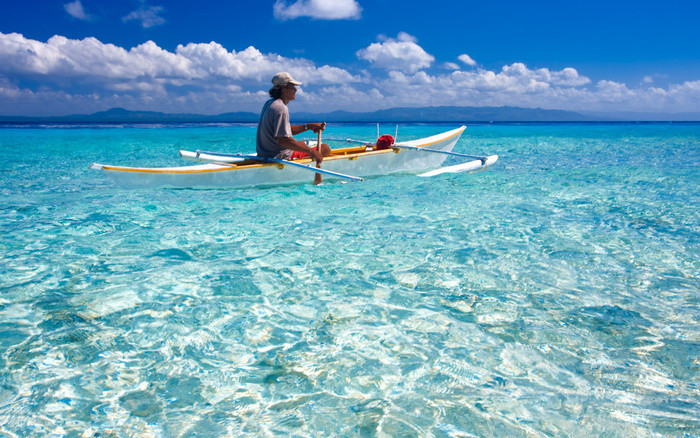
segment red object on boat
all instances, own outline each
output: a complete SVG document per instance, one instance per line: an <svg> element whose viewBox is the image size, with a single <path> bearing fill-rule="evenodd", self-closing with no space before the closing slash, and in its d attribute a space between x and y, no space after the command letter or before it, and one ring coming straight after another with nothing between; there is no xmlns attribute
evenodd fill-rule
<svg viewBox="0 0 700 438"><path fill-rule="evenodd" d="M394 138L390 135L386 134L379 137L376 144L376 148L377 150L386 149L390 148L393 144L394 142Z"/></svg>

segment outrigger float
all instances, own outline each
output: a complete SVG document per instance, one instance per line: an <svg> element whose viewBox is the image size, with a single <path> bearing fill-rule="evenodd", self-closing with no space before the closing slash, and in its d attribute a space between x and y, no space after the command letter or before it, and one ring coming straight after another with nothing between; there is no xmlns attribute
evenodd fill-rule
<svg viewBox="0 0 700 438"><path fill-rule="evenodd" d="M203 164L174 167L146 168L106 165L94 163L89 168L103 171L119 185L128 188L140 188L171 187L176 188L265 186L287 184L309 183L314 173L321 173L325 179L339 179L353 181L362 181L364 177L401 172L415 172L429 170L417 176L428 177L446 173L467 172L482 170L494 164L499 159L497 155L477 156L451 152L466 127L462 127L436 135L420 139L394 143L387 149L377 149L374 143L348 139L342 140L356 145L349 147L333 149L331 155L324 157L320 168L315 167L315 162L309 158L293 160L271 159L261 159L255 155L218 153L202 151L180 151L181 157L207 163ZM454 156L470 160L454 166L440 167L448 156Z"/></svg>

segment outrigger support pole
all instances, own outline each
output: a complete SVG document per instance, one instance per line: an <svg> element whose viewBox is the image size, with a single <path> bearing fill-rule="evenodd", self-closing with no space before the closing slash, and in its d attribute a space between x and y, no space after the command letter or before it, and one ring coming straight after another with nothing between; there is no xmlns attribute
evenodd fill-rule
<svg viewBox="0 0 700 438"><path fill-rule="evenodd" d="M485 164L488 157L486 156L479 156L464 154L448 151L444 151L433 149L421 147L412 146L397 144L396 143L391 147L398 148L410 149L419 151L437 153L466 158L476 159L480 160Z"/></svg>

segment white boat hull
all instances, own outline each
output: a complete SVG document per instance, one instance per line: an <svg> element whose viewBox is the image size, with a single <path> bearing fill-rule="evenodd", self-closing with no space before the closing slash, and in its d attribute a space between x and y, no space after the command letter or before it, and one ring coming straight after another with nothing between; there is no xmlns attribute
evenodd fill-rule
<svg viewBox="0 0 700 438"><path fill-rule="evenodd" d="M241 164L234 162L214 162L205 164L163 168L139 168L93 164L91 168L100 169L108 175L120 186L129 188L150 187L227 187L264 186L313 182L315 172L294 166L274 163ZM395 148L375 151L359 151L343 153L341 148L332 155L324 158L321 168L336 172L363 177L400 172L420 171L439 167L449 155L410 149ZM441 151L451 151L466 127L460 128L427 138L398 143L400 145L423 147ZM309 159L294 161L314 167L314 162ZM332 180L338 178L324 175L324 180Z"/></svg>

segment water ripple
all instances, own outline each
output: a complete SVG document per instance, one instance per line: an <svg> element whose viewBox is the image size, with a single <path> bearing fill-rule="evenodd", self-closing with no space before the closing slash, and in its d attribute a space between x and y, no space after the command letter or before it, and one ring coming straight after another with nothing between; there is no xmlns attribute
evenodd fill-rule
<svg viewBox="0 0 700 438"><path fill-rule="evenodd" d="M175 145L227 141L227 145L244 144L251 127L204 127L104 130L0 130L0 142L20 143L28 157L9 151L3 159L0 255L0 436L452 436L696 436L700 432L699 321L698 137L694 126L475 126L456 149L499 153L503 162L488 172L426 180L407 175L373 178L361 183L232 190L120 190L74 163L99 157L107 162L171 164ZM437 128L423 125L406 128L405 135L417 137ZM335 127L351 137L361 137L364 125ZM50 171L41 175L26 160L48 162ZM679 148L690 162L676 163Z"/></svg>

